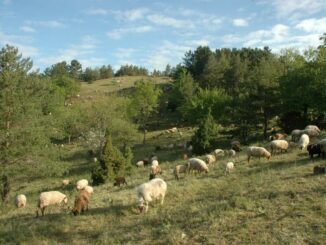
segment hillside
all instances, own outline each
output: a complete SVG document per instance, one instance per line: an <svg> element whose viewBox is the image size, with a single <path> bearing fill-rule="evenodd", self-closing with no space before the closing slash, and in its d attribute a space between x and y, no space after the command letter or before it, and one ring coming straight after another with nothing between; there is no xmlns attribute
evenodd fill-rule
<svg viewBox="0 0 326 245"><path fill-rule="evenodd" d="M183 148L164 149L156 152L163 170L162 178L168 183L168 192L163 207L157 202L151 203L147 214L139 214L136 205L136 196L135 187L148 180L149 168L139 169L134 168L133 173L127 180L128 186L119 188L110 183L94 187L94 192L89 207L89 211L82 215L75 217L67 210L54 206L48 208L44 217L35 218L36 203L40 192L48 190L58 190L68 195L70 208L72 207L76 193L74 183L81 178L90 179L90 171L95 165L79 139L72 144L60 148L60 161L50 165L46 162L47 155L43 156L43 161L13 166L16 175L11 184L10 204L0 206L0 244L7 244L281 244L323 244L326 238L326 194L325 190L326 180L325 175L312 175L313 166L325 163L325 159L310 160L307 152L294 149L286 153L273 156L271 161L254 159L248 164L244 150L234 158L236 170L228 175L224 175L225 163L231 159L222 156L211 168L209 174L190 174L182 177L179 181L175 180L172 171L175 165L183 163L182 156L184 152ZM82 85L81 101L94 103L113 92L132 88L133 84L139 77L120 78L118 84L115 78ZM163 131L158 130L149 132L147 146L137 145L134 149L134 162L152 153L156 146L165 146L171 143L185 143L195 130L181 127L182 137L178 134L163 134L159 136ZM16 209L13 202L15 196L23 192L28 197L26 209ZM70 179L73 183L66 187L61 187L62 179ZM164 83L168 80L158 78L155 83ZM257 142L257 144L266 146L269 142ZM216 146L227 149L228 145ZM319 138L326 138L324 132ZM227 142L222 137L220 142Z"/></svg>

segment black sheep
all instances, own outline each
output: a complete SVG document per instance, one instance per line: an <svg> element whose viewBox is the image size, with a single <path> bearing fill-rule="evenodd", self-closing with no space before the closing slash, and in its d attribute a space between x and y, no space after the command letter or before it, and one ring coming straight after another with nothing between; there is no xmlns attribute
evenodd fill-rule
<svg viewBox="0 0 326 245"><path fill-rule="evenodd" d="M321 145L319 144L309 144L307 147L307 151L308 151L311 158L312 159L314 158L312 157L316 154L318 154L318 156L319 158L322 152L321 149ZM324 157L324 152L323 155Z"/></svg>

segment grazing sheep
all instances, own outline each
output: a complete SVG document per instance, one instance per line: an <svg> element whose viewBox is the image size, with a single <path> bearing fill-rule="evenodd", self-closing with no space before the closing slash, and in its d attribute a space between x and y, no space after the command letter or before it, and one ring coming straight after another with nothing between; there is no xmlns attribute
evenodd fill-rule
<svg viewBox="0 0 326 245"><path fill-rule="evenodd" d="M316 130L319 134L320 132L320 128L319 130L318 126L314 125L308 125L305 127L305 131L307 129L311 129Z"/></svg>
<svg viewBox="0 0 326 245"><path fill-rule="evenodd" d="M234 163L232 162L228 162L226 165L225 174L228 173L230 173L234 168Z"/></svg>
<svg viewBox="0 0 326 245"><path fill-rule="evenodd" d="M150 180L156 177L156 175L161 174L162 174L162 171L159 165L153 165L155 166L151 166L150 174L149 179Z"/></svg>
<svg viewBox="0 0 326 245"><path fill-rule="evenodd" d="M302 134L299 140L299 147L302 151L303 150L308 146L309 142L310 142L309 137L307 134Z"/></svg>
<svg viewBox="0 0 326 245"><path fill-rule="evenodd" d="M224 155L224 150L220 149L216 149L215 148L214 153L216 157L219 155L225 156Z"/></svg>
<svg viewBox="0 0 326 245"><path fill-rule="evenodd" d="M25 195L21 194L19 194L16 198L16 204L17 208L24 208L26 205L27 199Z"/></svg>
<svg viewBox="0 0 326 245"><path fill-rule="evenodd" d="M167 189L167 185L165 181L159 178L156 178L149 181L138 186L137 191L138 207L141 214L143 211L147 212L148 210L148 204L154 200L152 199L157 199L161 198L161 205L163 205L165 196Z"/></svg>
<svg viewBox="0 0 326 245"><path fill-rule="evenodd" d="M94 193L94 190L92 186L87 186L83 189L90 194L90 195Z"/></svg>
<svg viewBox="0 0 326 245"><path fill-rule="evenodd" d="M207 165L208 165L212 164L216 162L216 157L215 156L211 154L207 154L206 156L205 154L205 161Z"/></svg>
<svg viewBox="0 0 326 245"><path fill-rule="evenodd" d="M272 141L273 140L278 140L285 139L287 136L287 134L283 133L277 133L273 135L268 138Z"/></svg>
<svg viewBox="0 0 326 245"><path fill-rule="evenodd" d="M306 130L302 130L301 133L302 134L307 134L310 138L317 137L319 136L319 132L317 130L313 129L304 129Z"/></svg>
<svg viewBox="0 0 326 245"><path fill-rule="evenodd" d="M262 157L266 157L268 161L271 157L271 155L265 148L261 147L257 147L253 146L247 149L247 153L248 159L247 158L248 163L250 162L250 158L253 157L258 157L260 159Z"/></svg>
<svg viewBox="0 0 326 245"><path fill-rule="evenodd" d="M86 210L88 210L88 206L90 198L90 194L85 190L81 190L78 194L75 199L74 208L73 207L72 212L76 217L76 215L81 213L85 211Z"/></svg>
<svg viewBox="0 0 326 245"><path fill-rule="evenodd" d="M84 179L80 179L82 180L77 181L76 185L76 189L78 190L82 190L83 189L87 186L88 186L88 180Z"/></svg>
<svg viewBox="0 0 326 245"><path fill-rule="evenodd" d="M241 151L241 145L239 141L232 141L231 144L231 149L235 150L237 152Z"/></svg>
<svg viewBox="0 0 326 245"><path fill-rule="evenodd" d="M274 140L270 143L271 153L272 154L278 150L282 153L283 149L285 151L287 151L288 147L289 147L289 143L285 140Z"/></svg>
<svg viewBox="0 0 326 245"><path fill-rule="evenodd" d="M291 133L292 141L297 142L299 139L302 133L301 131L303 130L296 129L294 131L293 129Z"/></svg>
<svg viewBox="0 0 326 245"><path fill-rule="evenodd" d="M58 191L51 191L47 192L42 192L39 197L38 208L36 212L38 217L38 209L40 209L42 214L43 217L44 215L44 211L46 207L51 205L65 203L63 204L67 204L68 200L66 195Z"/></svg>
<svg viewBox="0 0 326 245"><path fill-rule="evenodd" d="M144 161L138 161L136 164L137 167L144 167Z"/></svg>
<svg viewBox="0 0 326 245"><path fill-rule="evenodd" d="M119 186L120 188L120 185L127 185L127 183L125 179L125 177L116 177L115 179L114 186Z"/></svg>
<svg viewBox="0 0 326 245"><path fill-rule="evenodd" d="M228 156L231 157L235 157L236 155L236 151L232 149L228 151Z"/></svg>
<svg viewBox="0 0 326 245"><path fill-rule="evenodd" d="M173 172L176 179L179 179L179 174L182 173L186 173L188 168L188 165L184 164L185 165L178 165L175 167Z"/></svg>
<svg viewBox="0 0 326 245"><path fill-rule="evenodd" d="M66 179L62 180L62 185L65 186L69 185L70 184L70 180L69 179Z"/></svg>
<svg viewBox="0 0 326 245"><path fill-rule="evenodd" d="M315 154L319 154L318 155L319 158L322 153L321 149L321 145L319 144L309 144L307 147L307 151L308 151L311 158L312 159L313 159L313 155ZM323 157L325 154L326 153L323 153Z"/></svg>
<svg viewBox="0 0 326 245"><path fill-rule="evenodd" d="M158 166L159 164L160 163L156 160L153 160L152 162L152 166Z"/></svg>
<svg viewBox="0 0 326 245"><path fill-rule="evenodd" d="M193 158L189 159L187 164L188 166L188 171L189 173L192 169L193 170L201 172L205 172L208 173L209 171L208 167L204 161L200 159L196 158Z"/></svg>
<svg viewBox="0 0 326 245"><path fill-rule="evenodd" d="M319 143L321 146L321 151L323 154L323 158L325 156L326 152L326 139L322 139Z"/></svg>

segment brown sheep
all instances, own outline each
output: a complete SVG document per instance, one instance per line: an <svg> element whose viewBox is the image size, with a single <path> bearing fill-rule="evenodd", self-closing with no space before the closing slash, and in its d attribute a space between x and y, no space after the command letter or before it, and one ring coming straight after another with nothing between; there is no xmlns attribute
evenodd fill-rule
<svg viewBox="0 0 326 245"><path fill-rule="evenodd" d="M119 186L120 188L120 185L127 185L127 183L125 179L125 177L116 177L115 179L114 186Z"/></svg>
<svg viewBox="0 0 326 245"><path fill-rule="evenodd" d="M277 133L273 135L268 138L272 141L273 140L278 140L285 139L288 135L284 133Z"/></svg>
<svg viewBox="0 0 326 245"><path fill-rule="evenodd" d="M72 212L76 217L76 215L81 213L88 209L88 205L90 198L90 194L85 190L81 190L78 194L75 199L74 207L72 211Z"/></svg>
<svg viewBox="0 0 326 245"><path fill-rule="evenodd" d="M239 141L232 141L231 144L231 149L235 150L237 152L241 151L241 145Z"/></svg>
<svg viewBox="0 0 326 245"><path fill-rule="evenodd" d="M162 174L162 170L161 170L160 166L156 165L154 166L152 166L151 169L149 179L150 180L156 177L156 175L161 174Z"/></svg>

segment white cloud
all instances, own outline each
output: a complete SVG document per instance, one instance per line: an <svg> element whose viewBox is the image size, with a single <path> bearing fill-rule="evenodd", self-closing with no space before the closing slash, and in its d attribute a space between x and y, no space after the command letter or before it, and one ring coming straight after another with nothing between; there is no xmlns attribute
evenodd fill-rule
<svg viewBox="0 0 326 245"><path fill-rule="evenodd" d="M301 21L294 27L297 29L302 30L308 33L319 33L320 35L326 32L326 17L323 18L319 19L314 18L308 19L306 19Z"/></svg>
<svg viewBox="0 0 326 245"><path fill-rule="evenodd" d="M32 33L37 31L33 28L29 26L21 26L20 29L21 30L24 32L27 32Z"/></svg>
<svg viewBox="0 0 326 245"><path fill-rule="evenodd" d="M110 11L118 20L125 21L135 21L140 20L145 18L146 16L150 11L149 9L145 8L135 8L137 9L132 9L124 11Z"/></svg>
<svg viewBox="0 0 326 245"><path fill-rule="evenodd" d="M236 26L241 27L248 26L248 21L246 19L238 18L233 20L233 25Z"/></svg>
<svg viewBox="0 0 326 245"><path fill-rule="evenodd" d="M86 11L86 14L91 15L107 15L108 13L108 11L104 9L100 8L94 8L96 9L91 9Z"/></svg>
<svg viewBox="0 0 326 245"><path fill-rule="evenodd" d="M119 40L117 39L119 39L124 35L131 33L144 33L152 31L154 29L150 26L146 25L145 26L141 26L130 28L123 28L115 29L110 32L107 32L107 36L113 39Z"/></svg>
<svg viewBox="0 0 326 245"><path fill-rule="evenodd" d="M307 16L307 14L313 14L319 12L325 11L326 9L326 1L324 0L273 0L272 5L276 8L277 14L280 17L287 17L287 19L290 15L294 16L303 15ZM265 1L269 3L271 2L269 1Z"/></svg>
<svg viewBox="0 0 326 245"><path fill-rule="evenodd" d="M54 28L59 28L64 27L64 24L62 22L55 20L51 20L49 21L42 21L38 22L38 24L45 27Z"/></svg>
<svg viewBox="0 0 326 245"><path fill-rule="evenodd" d="M11 4L12 0L2 0L2 2L4 5L8 5Z"/></svg>
<svg viewBox="0 0 326 245"><path fill-rule="evenodd" d="M147 16L147 19L151 22L155 24L160 25L172 27L177 28L193 28L194 26L194 24L192 22L183 20L177 19L159 14L152 14Z"/></svg>
<svg viewBox="0 0 326 245"><path fill-rule="evenodd" d="M198 39L196 40L192 40L186 41L186 43L192 46L209 46L210 42L209 40L205 39Z"/></svg>

